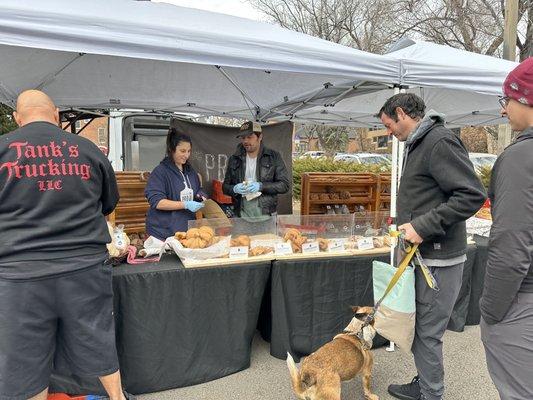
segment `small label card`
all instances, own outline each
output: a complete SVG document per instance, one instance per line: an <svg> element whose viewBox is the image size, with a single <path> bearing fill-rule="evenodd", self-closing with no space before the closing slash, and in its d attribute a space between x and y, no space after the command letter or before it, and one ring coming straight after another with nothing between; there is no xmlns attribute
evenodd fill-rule
<svg viewBox="0 0 533 400"><path fill-rule="evenodd" d="M328 251L332 252L337 251L343 251L345 250L344 246L344 242L340 240L330 240L328 244Z"/></svg>
<svg viewBox="0 0 533 400"><path fill-rule="evenodd" d="M275 250L275 254L278 255L288 255L293 254L292 248L291 244L287 242L282 242L284 243L276 243Z"/></svg>
<svg viewBox="0 0 533 400"><path fill-rule="evenodd" d="M367 237L357 240L357 245L359 250L369 250L374 249L373 238L374 237Z"/></svg>
<svg viewBox="0 0 533 400"><path fill-rule="evenodd" d="M311 254L318 253L320 252L319 243L316 241L311 241L313 242L309 242L302 244L302 253L305 254Z"/></svg>
<svg viewBox="0 0 533 400"><path fill-rule="evenodd" d="M230 259L243 259L248 258L248 252L249 248L246 246L240 246L236 247L230 247L230 251L229 256Z"/></svg>

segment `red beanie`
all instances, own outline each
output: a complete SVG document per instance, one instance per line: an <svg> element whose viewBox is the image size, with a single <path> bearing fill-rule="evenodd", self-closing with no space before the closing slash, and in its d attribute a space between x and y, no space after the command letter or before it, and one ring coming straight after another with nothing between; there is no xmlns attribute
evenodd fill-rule
<svg viewBox="0 0 533 400"><path fill-rule="evenodd" d="M523 104L533 107L533 56L525 60L521 63L512 71L508 75L503 85L503 89L504 95L513 99Z"/></svg>

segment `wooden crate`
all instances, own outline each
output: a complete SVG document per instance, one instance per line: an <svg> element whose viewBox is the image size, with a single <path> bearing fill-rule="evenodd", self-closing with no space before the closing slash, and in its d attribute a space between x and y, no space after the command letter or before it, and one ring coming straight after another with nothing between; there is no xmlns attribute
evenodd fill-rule
<svg viewBox="0 0 533 400"><path fill-rule="evenodd" d="M371 173L331 173L314 172L302 174L301 203L301 215L325 214L327 205L339 205L346 204L352 213L361 205L366 211L376 211L379 203L378 194L378 188L379 176ZM339 199L326 198L328 195L337 193ZM341 198L341 193L349 193L350 197L345 199Z"/></svg>
<svg viewBox="0 0 533 400"><path fill-rule="evenodd" d="M383 173L378 175L378 195L376 198L376 211L386 211L390 210L391 196L391 173Z"/></svg>
<svg viewBox="0 0 533 400"><path fill-rule="evenodd" d="M149 174L149 172L123 172L115 172L120 196L120 199L113 213L109 215L108 220L115 225L123 224L125 228L125 233L145 233L145 224L146 214L149 208L149 204L146 199L144 192Z"/></svg>

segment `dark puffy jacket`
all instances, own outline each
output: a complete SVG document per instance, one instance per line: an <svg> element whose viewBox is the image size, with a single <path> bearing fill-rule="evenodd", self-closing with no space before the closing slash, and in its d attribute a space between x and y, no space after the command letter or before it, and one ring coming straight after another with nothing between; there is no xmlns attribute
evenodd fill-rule
<svg viewBox="0 0 533 400"><path fill-rule="evenodd" d="M466 226L465 221L479 210L486 198L485 191L473 168L466 149L458 136L444 126L439 116L428 122L427 116L422 123L428 128L417 132L416 137L407 149L408 153L401 179L398 197L398 225L410 222L415 230L424 240L419 249L423 257L433 259L448 259L466 254Z"/></svg>
<svg viewBox="0 0 533 400"><path fill-rule="evenodd" d="M529 128L518 136L515 142L509 146L505 150L498 158L493 168L489 192L493 222L491 230L483 294L480 303L481 313L485 321L490 325L501 321L507 313L518 292L533 292L533 128Z"/></svg>
<svg viewBox="0 0 533 400"><path fill-rule="evenodd" d="M276 212L278 201L277 196L286 193L290 187L290 183L287 169L279 152L268 148L261 145L260 151L258 155L257 174L257 182L261 182L262 186L261 190L262 194L259 198L259 202L263 215L269 215ZM233 197L235 213L240 216L242 195L234 193L233 189L235 185L244 181L246 165L246 152L243 146L239 145L235 154L230 157L228 164L223 185L223 193Z"/></svg>

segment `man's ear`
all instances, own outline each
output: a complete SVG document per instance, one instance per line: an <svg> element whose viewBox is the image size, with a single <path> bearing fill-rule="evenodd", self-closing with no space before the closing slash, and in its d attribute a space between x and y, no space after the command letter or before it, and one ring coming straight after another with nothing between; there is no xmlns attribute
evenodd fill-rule
<svg viewBox="0 0 533 400"><path fill-rule="evenodd" d="M60 109L56 108L54 114L54 119L56 123L57 126L61 127L60 121L59 110Z"/></svg>
<svg viewBox="0 0 533 400"><path fill-rule="evenodd" d="M13 115L13 118L18 126L21 127L22 125L22 121L20 117L15 110L12 115Z"/></svg>
<svg viewBox="0 0 533 400"><path fill-rule="evenodd" d="M396 109L395 109L398 119L402 119L401 120L405 119L406 115L406 114L402 108L400 107L396 107Z"/></svg>

